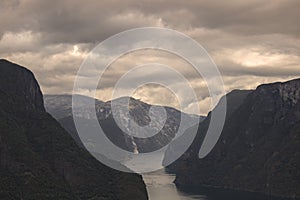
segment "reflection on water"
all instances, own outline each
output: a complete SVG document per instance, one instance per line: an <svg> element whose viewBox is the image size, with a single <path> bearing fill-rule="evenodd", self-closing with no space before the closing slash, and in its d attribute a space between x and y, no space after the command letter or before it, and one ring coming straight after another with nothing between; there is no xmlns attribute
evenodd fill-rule
<svg viewBox="0 0 300 200"><path fill-rule="evenodd" d="M151 171L151 169L162 169L153 173L142 174L144 181L146 184L149 197L149 200L283 200L272 197L269 197L256 195L252 193L239 192L235 191L223 191L212 189L201 189L193 190L190 188L185 188L183 192L177 188L173 182L176 176L171 174L166 173L164 169L161 164L163 157L159 154L149 154L148 157L135 157L127 160L123 164L137 173L147 171ZM144 161L147 160L147 162Z"/></svg>
<svg viewBox="0 0 300 200"><path fill-rule="evenodd" d="M176 186L173 182L176 176L165 173L164 170L160 170L160 171L152 173L144 174L143 177L144 181L146 184L149 197L149 200L207 200L207 197L204 195L198 195L186 194L177 190Z"/></svg>
<svg viewBox="0 0 300 200"><path fill-rule="evenodd" d="M149 197L149 200L281 200L273 197L259 196L252 193L238 192L234 191L206 190L204 189L200 191L185 190L187 193L178 190L173 182L176 176L167 173L163 170L155 172L146 174L143 174L143 179L146 184Z"/></svg>

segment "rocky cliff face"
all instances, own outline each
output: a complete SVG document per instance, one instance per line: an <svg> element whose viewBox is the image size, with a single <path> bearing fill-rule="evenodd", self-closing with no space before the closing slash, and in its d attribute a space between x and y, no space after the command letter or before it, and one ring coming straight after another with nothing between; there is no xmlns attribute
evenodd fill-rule
<svg viewBox="0 0 300 200"><path fill-rule="evenodd" d="M32 73L26 69L17 65L4 60L0 60L0 174L0 199L34 199L38 200L43 199L88 199L115 200L133 199L140 200L147 199L147 193L143 182L141 176L133 174L127 174L113 170L101 164L86 151L78 146L65 130L60 126L58 122L47 113L45 111L43 104L43 98L39 86Z"/></svg>
<svg viewBox="0 0 300 200"><path fill-rule="evenodd" d="M96 114L102 128L113 143L126 150L138 153L138 152L142 153L151 152L160 149L171 141L178 134L179 125L182 117L188 122L183 129L186 129L199 122L199 117L194 115L189 115L181 112L173 108L157 106L165 109L167 118L164 123L163 116L155 114L152 122L152 128L156 130L159 133L154 136L144 139L146 138L133 137L123 132L116 123L114 117L119 120L122 121L125 126L127 133L131 133L142 136L147 134L147 132L133 127L132 124L133 122L141 126L149 125L151 119L150 118L149 111L152 105L143 102L130 97L122 97L112 101L104 102L95 99ZM46 110L57 119L66 130L80 143L76 129L73 121L72 112L72 95L46 95L44 99ZM89 129L93 129L88 125L88 121L91 111L86 109L85 100L90 97L80 96L81 105L78 106L78 113ZM112 111L111 107L112 103L116 108L117 113L113 118ZM128 117L124 111L128 105L129 101L129 115ZM204 119L204 117L200 117L200 121ZM84 141L89 143L92 141ZM163 129L160 131L160 126Z"/></svg>
<svg viewBox="0 0 300 200"><path fill-rule="evenodd" d="M210 122L211 112L209 112L208 117L199 124L198 131L196 126L189 129L179 138L173 141L170 145L165 154L163 164L170 163L169 158L176 157L182 154L182 152L176 152L177 149L181 151L181 148L176 148L176 146L180 145L182 141L185 143L185 141L189 141L189 137L196 131L197 133L191 145L187 151L180 157L181 158L167 167L168 170L177 172L181 171L176 168L181 166L183 162L182 161L192 158L198 160L198 153L203 141L208 127ZM226 116L227 120L234 112L244 101L247 96L253 91L251 90L234 90L227 94L226 95L226 99L227 105ZM220 106L225 97L222 97L218 105L216 105L216 110Z"/></svg>
<svg viewBox="0 0 300 200"><path fill-rule="evenodd" d="M207 187L228 188L237 190L250 191L261 193L272 196L291 197L289 198L300 197L300 105L299 101L300 87L300 79L282 83L265 84L258 87L244 98L240 99L233 104L238 106L228 106L229 111L227 114L225 125L220 138L218 142L210 154L203 159L198 159L198 153L209 123L209 117L200 125L195 141L189 150L173 165L169 169L174 171L177 175L176 184L182 186ZM231 104L236 98L229 98L227 103Z"/></svg>
<svg viewBox="0 0 300 200"><path fill-rule="evenodd" d="M0 89L1 93L5 93L10 96L19 98L21 100L24 107L29 110L37 110L44 111L44 107L43 98L40 88L32 72L25 68L18 65L14 65L6 60L0 59L1 66L0 71L1 76L0 83Z"/></svg>

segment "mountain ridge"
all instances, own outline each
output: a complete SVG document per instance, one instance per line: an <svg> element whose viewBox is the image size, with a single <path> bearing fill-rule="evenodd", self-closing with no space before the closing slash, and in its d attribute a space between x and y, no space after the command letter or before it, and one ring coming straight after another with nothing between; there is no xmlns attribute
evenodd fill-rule
<svg viewBox="0 0 300 200"><path fill-rule="evenodd" d="M209 123L210 115L200 124L196 138L189 150L177 161L168 169L176 173L175 183L179 186L184 187L207 187L228 188L236 190L257 192L269 196L273 196L293 198L300 198L300 170L299 172L300 161L300 79L296 79L285 82L280 82L260 85L246 96L244 100L240 101L240 105L228 112L222 134L213 150L203 159L198 159L198 153Z"/></svg>
<svg viewBox="0 0 300 200"><path fill-rule="evenodd" d="M0 198L5 200L8 199L30 199L34 200L47 199L85 199L89 200L96 199L104 200L143 199L148 199L145 186L140 175L123 173L112 169L100 163L85 150L78 147L76 143L51 115L45 112L43 105L43 97L38 84L32 72L20 66L5 60L0 60L0 161Z"/></svg>
<svg viewBox="0 0 300 200"><path fill-rule="evenodd" d="M133 152L140 152L144 153L153 151L159 149L169 143L176 135L182 133L177 133L181 120L185 120L188 124L185 124L186 128L195 124L199 120L198 116L191 115L181 112L175 108L148 104L130 97L122 97L105 102L94 99L96 104L96 113L98 120L101 125L103 130L108 133L107 135L113 143L125 150ZM58 95L46 95L44 99L46 110L58 120L61 124L73 137L78 139L78 134L73 121L72 104L72 96ZM162 125L163 121L162 116L158 115L154 115L154 119L152 127L160 132L155 135L154 137L144 138L133 137L121 130L115 120L122 121L126 126L124 127L127 132L131 132L142 135L147 135L147 132L141 132L133 126L129 126L133 122L140 126L150 125L151 119L149 113L151 106L155 107L164 108L166 111L167 116L166 123ZM75 111L82 120L88 119L91 112L90 108L86 108L86 105L79 103L80 105L76 107ZM115 106L116 115L112 116L111 102ZM126 110L128 102L130 107L129 112L129 116L126 115ZM64 112L65 116L57 114L62 111L68 111ZM200 120L204 120L204 117L200 115ZM92 127L92 125L87 125L87 129ZM91 133L97 130L90 130ZM68 103L59 103L69 101ZM157 129L162 126L161 130ZM65 100L66 97L69 100ZM79 140L78 143L82 143Z"/></svg>

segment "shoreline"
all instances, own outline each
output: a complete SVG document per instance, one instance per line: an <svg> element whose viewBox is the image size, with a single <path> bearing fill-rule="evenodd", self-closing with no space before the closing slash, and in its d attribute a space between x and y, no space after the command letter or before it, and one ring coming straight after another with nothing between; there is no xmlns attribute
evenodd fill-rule
<svg viewBox="0 0 300 200"><path fill-rule="evenodd" d="M215 196L231 196L236 197L241 196L248 195L251 197L253 197L264 200L292 200L300 200L300 197L281 196L277 195L272 195L261 192L254 191L237 188L223 187L219 186L207 185L201 185L197 186L193 185L185 185L177 183L175 178L174 183L178 189L179 190L186 193L193 194L198 194L202 192Z"/></svg>

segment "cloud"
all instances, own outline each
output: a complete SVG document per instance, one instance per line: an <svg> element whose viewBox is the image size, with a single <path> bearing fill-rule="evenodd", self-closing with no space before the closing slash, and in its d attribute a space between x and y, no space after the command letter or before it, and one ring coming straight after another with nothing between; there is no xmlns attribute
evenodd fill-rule
<svg viewBox="0 0 300 200"><path fill-rule="evenodd" d="M197 41L207 50L221 71L227 92L235 88L244 89L254 88L261 83L286 80L300 76L300 34L299 13L300 1L296 0L275 0L271 3L258 0L250 1L231 0L225 1L218 1L192 0L188 1L172 0L137 1L105 0L100 1L92 0L85 2L78 0L56 0L50 1L28 0L1 0L0 5L0 56L27 67L34 72L44 93L72 93L73 85L77 71L88 54L98 43L115 34L131 28L150 26L171 28L183 32ZM109 100L116 81L129 70L138 65L149 63L161 63L172 67L187 78L198 96L199 102L189 102L189 98L185 98L187 106L183 109L188 112L193 112L195 105L199 103L202 115L211 109L209 94L204 80L186 61L171 54L161 51L145 50L131 53L123 56L113 63L103 75L98 92L98 97L103 100ZM178 103L166 88L156 85L146 85L137 90L135 96L150 103L168 105L178 107ZM152 72L152 76L162 79L173 78L167 74ZM99 56L113 56L113 52L117 45L113 47L108 47L106 52ZM85 72L86 76L100 73L95 67ZM85 87L81 90L86 94L91 94L87 88L92 84L87 81ZM144 73L140 73L134 80L141 79ZM127 90L130 84L124 84L123 91ZM183 89L181 95L186 96Z"/></svg>

